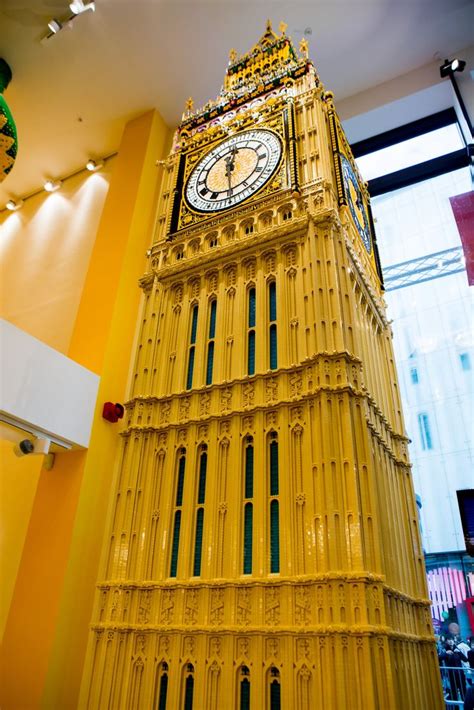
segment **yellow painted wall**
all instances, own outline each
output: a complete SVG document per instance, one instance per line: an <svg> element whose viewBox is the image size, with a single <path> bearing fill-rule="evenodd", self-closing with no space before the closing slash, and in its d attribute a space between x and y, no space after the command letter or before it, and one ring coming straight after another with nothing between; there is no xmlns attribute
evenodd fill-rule
<svg viewBox="0 0 474 710"><path fill-rule="evenodd" d="M13 452L13 442L1 440L0 445L0 575L1 579L0 592L0 640L2 637L13 591L35 495L41 467L41 457L16 457Z"/></svg>
<svg viewBox="0 0 474 710"><path fill-rule="evenodd" d="M0 316L59 351L67 354L100 218L108 190L115 158L111 158L95 175L84 171L65 181L60 191L52 194L42 192L26 201L19 212L0 212ZM0 441L0 564L2 582L0 596L0 637L2 637L37 488L42 460L38 457L15 457L12 441Z"/></svg>
<svg viewBox="0 0 474 710"><path fill-rule="evenodd" d="M113 171L109 193L103 210L67 355L102 376L90 446L87 452L60 454L51 473L42 470L5 632L1 708L76 707L99 558L118 441L118 427L107 423L100 417L104 400L121 401L125 395L140 296L137 282L145 267L145 252L149 244L154 213L155 194L160 173L154 165L172 136L158 114L151 112L127 124Z"/></svg>
<svg viewBox="0 0 474 710"><path fill-rule="evenodd" d="M65 181L59 191L51 194L44 191L25 201L22 209L14 213L6 211L0 214L0 316L62 353L67 353L90 259L115 160L114 157L106 162L100 172L92 174L84 171Z"/></svg>

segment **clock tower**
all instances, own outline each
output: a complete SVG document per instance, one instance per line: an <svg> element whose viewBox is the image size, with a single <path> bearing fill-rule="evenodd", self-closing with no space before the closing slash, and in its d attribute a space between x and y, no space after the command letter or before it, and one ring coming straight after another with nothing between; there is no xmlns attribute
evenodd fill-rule
<svg viewBox="0 0 474 710"><path fill-rule="evenodd" d="M221 94L197 111L189 99L169 157L160 165L163 175L148 270L140 281L144 296L130 394L86 664L81 707L174 710L375 710L435 710L443 706L405 432L368 193L357 169L329 92L324 90L302 40L297 53L282 25L277 35L269 25L251 52L239 58L232 50Z"/></svg>

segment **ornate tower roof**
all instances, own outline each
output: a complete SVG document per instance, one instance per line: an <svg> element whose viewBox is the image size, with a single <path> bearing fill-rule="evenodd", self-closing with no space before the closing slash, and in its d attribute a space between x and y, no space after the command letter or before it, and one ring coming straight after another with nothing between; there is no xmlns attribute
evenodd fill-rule
<svg viewBox="0 0 474 710"><path fill-rule="evenodd" d="M235 49L231 50L223 86L215 101L210 100L201 108L195 111L192 99L188 99L180 128L188 130L248 101L306 73L310 67L314 68L308 57L308 47L305 39L300 42L300 55L299 57L290 38L285 34L286 24L282 22L279 27L280 37L273 30L269 19L264 34L249 52L239 57Z"/></svg>

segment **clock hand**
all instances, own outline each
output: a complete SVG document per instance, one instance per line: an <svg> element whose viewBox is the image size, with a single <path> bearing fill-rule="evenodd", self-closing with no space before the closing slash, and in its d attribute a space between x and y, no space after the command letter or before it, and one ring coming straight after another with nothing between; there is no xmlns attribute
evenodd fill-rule
<svg viewBox="0 0 474 710"><path fill-rule="evenodd" d="M234 145L229 154L225 157L226 169L226 175L228 180L229 188L229 196L233 195L232 194L232 186L231 182L232 172L235 166L235 157L238 150Z"/></svg>

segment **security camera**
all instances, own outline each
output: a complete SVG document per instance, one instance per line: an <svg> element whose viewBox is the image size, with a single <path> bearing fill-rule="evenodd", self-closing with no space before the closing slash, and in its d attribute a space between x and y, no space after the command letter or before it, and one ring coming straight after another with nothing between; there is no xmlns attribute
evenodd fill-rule
<svg viewBox="0 0 474 710"><path fill-rule="evenodd" d="M25 439L16 444L13 450L16 456L20 457L31 454L42 455L48 455L51 443L50 439L39 437L33 440L29 439Z"/></svg>
<svg viewBox="0 0 474 710"><path fill-rule="evenodd" d="M13 450L16 456L19 457L25 456L34 452L34 444L32 440L28 439L24 439L14 446Z"/></svg>

